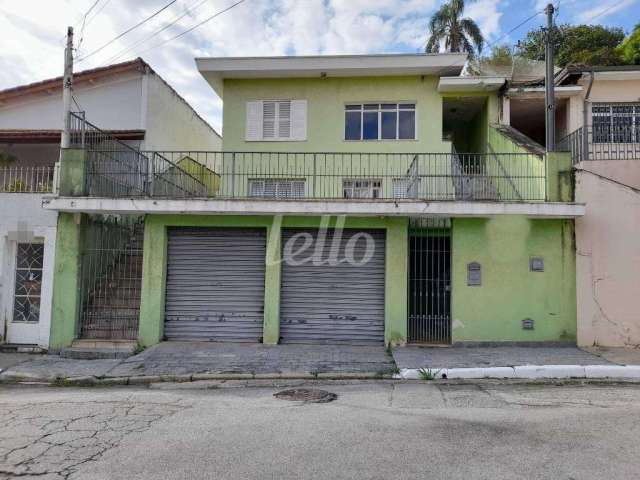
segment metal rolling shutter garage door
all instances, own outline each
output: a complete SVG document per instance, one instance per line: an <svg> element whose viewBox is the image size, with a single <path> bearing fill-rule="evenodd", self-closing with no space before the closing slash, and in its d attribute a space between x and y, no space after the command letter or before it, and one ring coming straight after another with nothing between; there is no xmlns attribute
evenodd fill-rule
<svg viewBox="0 0 640 480"><path fill-rule="evenodd" d="M316 252L318 244L318 229L283 229L283 255L280 315L280 334L282 343L363 344L383 344L384 338L385 230L371 230L367 231L344 229L334 256L340 263L335 265L319 264L330 258L335 231L329 229L323 247ZM369 242L374 248L373 254L368 261L363 263L367 242L363 235L369 235ZM346 252L349 248L350 238L354 262L344 262ZM299 248L312 237L313 241L305 252L300 252ZM312 253L314 261L302 261ZM301 233L308 238L299 237L292 239L295 235ZM294 243L286 247L288 241Z"/></svg>
<svg viewBox="0 0 640 480"><path fill-rule="evenodd" d="M266 234L265 229L176 228L168 231L168 257L166 288L165 337L169 340L190 340L232 342L259 342L262 336L263 324Z"/></svg>

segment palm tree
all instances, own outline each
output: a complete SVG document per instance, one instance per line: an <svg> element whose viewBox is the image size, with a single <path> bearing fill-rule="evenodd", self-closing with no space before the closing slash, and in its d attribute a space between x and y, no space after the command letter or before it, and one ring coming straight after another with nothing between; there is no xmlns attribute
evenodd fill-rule
<svg viewBox="0 0 640 480"><path fill-rule="evenodd" d="M467 52L470 58L474 58L477 50L478 56L482 52L484 41L483 36L477 24L471 18L461 18L464 11L465 4L464 0L451 0L447 3L443 4L437 12L432 16L429 24L430 36L425 51L428 53L439 53L441 44L444 42L444 50L448 52Z"/></svg>

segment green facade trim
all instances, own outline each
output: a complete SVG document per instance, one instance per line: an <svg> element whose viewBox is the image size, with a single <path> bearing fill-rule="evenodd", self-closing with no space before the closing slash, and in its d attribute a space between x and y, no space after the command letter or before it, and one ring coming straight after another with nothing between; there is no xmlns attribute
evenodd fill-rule
<svg viewBox="0 0 640 480"><path fill-rule="evenodd" d="M56 245L55 250L53 289L50 338L49 343L50 350L54 351L70 346L77 335L79 317L80 273L80 257L82 237L81 214L61 213L58 216Z"/></svg>
<svg viewBox="0 0 640 480"><path fill-rule="evenodd" d="M469 341L475 342L492 341L573 341L576 337L575 251L573 241L573 223L569 220L535 220L520 216L504 216L488 219L453 219L452 243L452 317L454 342ZM467 264L477 261L481 266L482 277L480 286L467 286ZM528 268L531 256L541 256L544 260L544 272L533 272ZM522 321L529 318L534 320L534 330L522 329Z"/></svg>
<svg viewBox="0 0 640 480"><path fill-rule="evenodd" d="M143 269L139 331L139 342L145 347L160 342L163 337L167 255L167 228L173 227L264 227L267 232L263 342L271 344L278 343L280 319L281 228L311 228L343 226L345 228L386 229L385 290L385 344L401 344L406 343L408 218L384 217L320 217L244 216L147 215L145 222Z"/></svg>

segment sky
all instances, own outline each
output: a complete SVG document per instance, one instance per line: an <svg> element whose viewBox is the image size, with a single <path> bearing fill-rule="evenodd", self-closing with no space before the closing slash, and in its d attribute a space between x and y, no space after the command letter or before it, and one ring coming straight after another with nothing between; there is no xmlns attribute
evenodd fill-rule
<svg viewBox="0 0 640 480"><path fill-rule="evenodd" d="M0 0L0 30L2 34L0 56L0 89L37 81L62 75L66 26L74 26L76 52L74 70L79 71L141 57L169 83L218 131L222 132L222 102L199 74L194 63L194 57L219 56L253 56L422 52L426 43L428 19L444 0L246 0L179 38L172 38L234 4L239 0L176 0L156 16L103 48L105 44L168 4L171 0ZM488 42L487 53L491 45L514 44L530 30L544 24L543 10L548 0L467 0L465 14L477 22ZM592 23L621 27L628 33L640 19L640 0L552 0L559 8L557 23ZM515 30L517 26L536 12L540 14Z"/></svg>

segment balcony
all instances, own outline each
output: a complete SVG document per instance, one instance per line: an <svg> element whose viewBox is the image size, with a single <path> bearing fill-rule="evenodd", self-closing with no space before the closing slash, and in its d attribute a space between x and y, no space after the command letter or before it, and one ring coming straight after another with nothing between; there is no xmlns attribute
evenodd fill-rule
<svg viewBox="0 0 640 480"><path fill-rule="evenodd" d="M546 168L544 156L516 153L494 154L418 153L360 153L208 152L198 151L144 152L95 148L87 151L85 196L106 198L172 198L271 199L296 201L301 199L362 200L498 201L541 202L546 200Z"/></svg>
<svg viewBox="0 0 640 480"><path fill-rule="evenodd" d="M585 207L556 202L557 170L550 174L547 155L517 151L510 153L405 153L174 151L140 151L108 135L79 116L72 116L72 156L63 155L60 177L60 195L45 200L45 208L66 212L163 213L195 214L378 215L429 215L482 217L506 213L554 218L572 218L583 213Z"/></svg>
<svg viewBox="0 0 640 480"><path fill-rule="evenodd" d="M640 125L618 126L607 126L589 126L580 128L565 137L558 142L558 149L571 152L573 165L584 161L596 160L640 160Z"/></svg>
<svg viewBox="0 0 640 480"><path fill-rule="evenodd" d="M0 193L52 193L54 184L54 166L13 166L11 167L0 167Z"/></svg>

